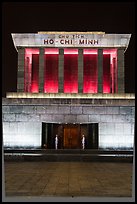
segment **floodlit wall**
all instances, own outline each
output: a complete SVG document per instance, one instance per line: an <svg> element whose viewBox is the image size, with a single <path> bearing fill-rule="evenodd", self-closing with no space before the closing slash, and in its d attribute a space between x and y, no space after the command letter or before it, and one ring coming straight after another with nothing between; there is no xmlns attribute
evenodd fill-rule
<svg viewBox="0 0 137 204"><path fill-rule="evenodd" d="M53 123L99 123L99 148L133 148L134 144L134 121L135 109L133 100L115 100L111 99L107 100L84 99L80 100L72 99L42 99L4 99L2 108L3 114L3 142L5 147L7 146L12 147L16 146L29 147L41 147L42 129L42 122Z"/></svg>

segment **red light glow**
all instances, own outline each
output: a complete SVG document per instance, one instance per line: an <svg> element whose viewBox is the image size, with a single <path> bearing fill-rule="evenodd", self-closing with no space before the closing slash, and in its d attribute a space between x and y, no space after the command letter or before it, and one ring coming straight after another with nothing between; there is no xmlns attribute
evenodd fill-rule
<svg viewBox="0 0 137 204"><path fill-rule="evenodd" d="M34 92L37 93L39 92L39 84L38 86L39 78L39 55L37 54L32 54L32 79L31 88L31 92L34 93Z"/></svg>
<svg viewBox="0 0 137 204"><path fill-rule="evenodd" d="M103 93L110 93L110 54L106 54L104 55L103 56Z"/></svg>
<svg viewBox="0 0 137 204"><path fill-rule="evenodd" d="M26 56L27 54L30 55L35 54L39 54L39 49L31 48L26 48L25 51Z"/></svg>
<svg viewBox="0 0 137 204"><path fill-rule="evenodd" d="M103 53L103 93L117 93L117 62L116 64L117 60L117 49L107 49L105 50L104 48Z"/></svg>
<svg viewBox="0 0 137 204"><path fill-rule="evenodd" d="M58 93L58 54L53 54L54 53L50 54L45 54L45 57L44 62L45 60L44 67L44 93Z"/></svg>
<svg viewBox="0 0 137 204"><path fill-rule="evenodd" d="M83 85L83 93L97 93L97 83L98 85L97 80L97 50L84 49L84 68Z"/></svg>
<svg viewBox="0 0 137 204"><path fill-rule="evenodd" d="M104 48L103 53L104 54L108 54L112 55L117 53L117 49L107 49L105 50Z"/></svg>
<svg viewBox="0 0 137 204"><path fill-rule="evenodd" d="M39 72L38 74L39 64L39 49L30 48L26 48L25 51L25 59L24 76L24 91L27 92L38 92L38 78ZM36 71L36 75L35 73Z"/></svg>
<svg viewBox="0 0 137 204"><path fill-rule="evenodd" d="M91 55L96 54L98 53L97 50L89 49L84 49L83 54L93 54Z"/></svg>
<svg viewBox="0 0 137 204"><path fill-rule="evenodd" d="M76 49L64 49L64 54L78 54L78 50Z"/></svg>
<svg viewBox="0 0 137 204"><path fill-rule="evenodd" d="M65 54L64 57L64 93L78 93L78 54L70 54L70 51L69 54Z"/></svg>
<svg viewBox="0 0 137 204"><path fill-rule="evenodd" d="M47 54L59 54L59 52L58 48L46 48L44 53Z"/></svg>
<svg viewBox="0 0 137 204"><path fill-rule="evenodd" d="M27 92L37 93L39 90L39 48L25 48L25 55L24 78L24 91ZM98 53L97 49L83 49L83 93L97 93L98 79L97 75L98 70L97 69ZM44 50L45 56L44 61L45 59L44 70L44 93L58 93L58 68L59 48L45 48ZM66 48L64 51L64 93L78 93L78 49ZM103 49L103 93L117 93L117 49Z"/></svg>
<svg viewBox="0 0 137 204"><path fill-rule="evenodd" d="M38 93L38 83L34 81L32 84L31 89L31 93Z"/></svg>

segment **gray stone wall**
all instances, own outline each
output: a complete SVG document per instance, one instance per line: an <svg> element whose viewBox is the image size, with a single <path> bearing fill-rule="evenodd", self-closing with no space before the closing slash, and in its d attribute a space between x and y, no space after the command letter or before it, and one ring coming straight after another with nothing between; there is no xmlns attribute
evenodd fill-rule
<svg viewBox="0 0 137 204"><path fill-rule="evenodd" d="M134 139L134 119L135 111L134 102L130 101L130 105L125 105L127 100L123 100L116 105L115 100L111 100L111 106L108 101L104 100L108 103L102 105L100 101L97 105L94 99L94 104L81 104L75 103L65 104L65 99L62 99L62 103L55 104L43 103L39 104L27 103L24 98L24 102L22 104L16 103L21 100L15 99L14 104L13 102L8 104L9 99L6 99L5 104L4 102L2 107L3 117L3 137L5 146L9 144L12 146L14 144L25 146L25 145L32 146L41 146L42 122L53 123L99 123L99 148L132 148Z"/></svg>
<svg viewBox="0 0 137 204"><path fill-rule="evenodd" d="M40 48L39 51L39 92L44 92L43 88L44 86L44 48Z"/></svg>
<svg viewBox="0 0 137 204"><path fill-rule="evenodd" d="M117 63L118 71L117 75L118 79L117 77L118 83L118 93L125 93L125 76L124 61L124 49L120 48L119 50L118 48L117 57Z"/></svg>
<svg viewBox="0 0 137 204"><path fill-rule="evenodd" d="M83 49L78 49L78 93L83 93Z"/></svg>
<svg viewBox="0 0 137 204"><path fill-rule="evenodd" d="M24 61L25 57L24 59L25 55L25 49L24 48L20 48L19 50L18 48L18 66L17 81L17 91L19 92L23 92L24 90L24 71L25 59Z"/></svg>
<svg viewBox="0 0 137 204"><path fill-rule="evenodd" d="M58 91L59 89L59 93L63 93L64 91L63 92L64 88L64 49L59 49L59 60L58 64L59 62L58 67L58 81L59 85L57 86L59 86Z"/></svg>
<svg viewBox="0 0 137 204"><path fill-rule="evenodd" d="M98 49L98 93L103 93L103 80L102 82L103 76L103 49Z"/></svg>

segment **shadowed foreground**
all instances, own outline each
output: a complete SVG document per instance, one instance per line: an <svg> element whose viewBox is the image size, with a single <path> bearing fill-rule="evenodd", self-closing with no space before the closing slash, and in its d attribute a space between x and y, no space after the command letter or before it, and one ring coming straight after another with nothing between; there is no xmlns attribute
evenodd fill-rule
<svg viewBox="0 0 137 204"><path fill-rule="evenodd" d="M6 196L41 196L39 197L47 196L51 196L53 197L58 196L62 197L63 196L70 197L74 196L105 197L132 197L132 163L128 163L94 162L47 162L41 161L39 162L5 162L5 192Z"/></svg>

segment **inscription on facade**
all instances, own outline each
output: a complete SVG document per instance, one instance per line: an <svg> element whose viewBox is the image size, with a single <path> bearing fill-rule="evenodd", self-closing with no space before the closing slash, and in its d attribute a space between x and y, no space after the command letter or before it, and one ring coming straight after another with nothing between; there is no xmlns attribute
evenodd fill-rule
<svg viewBox="0 0 137 204"><path fill-rule="evenodd" d="M98 40L96 39L89 39L87 38L83 35L79 35L75 34L77 35L59 35L54 39L52 38L48 39L44 39L44 45L51 45L55 44L64 45L98 45Z"/></svg>

